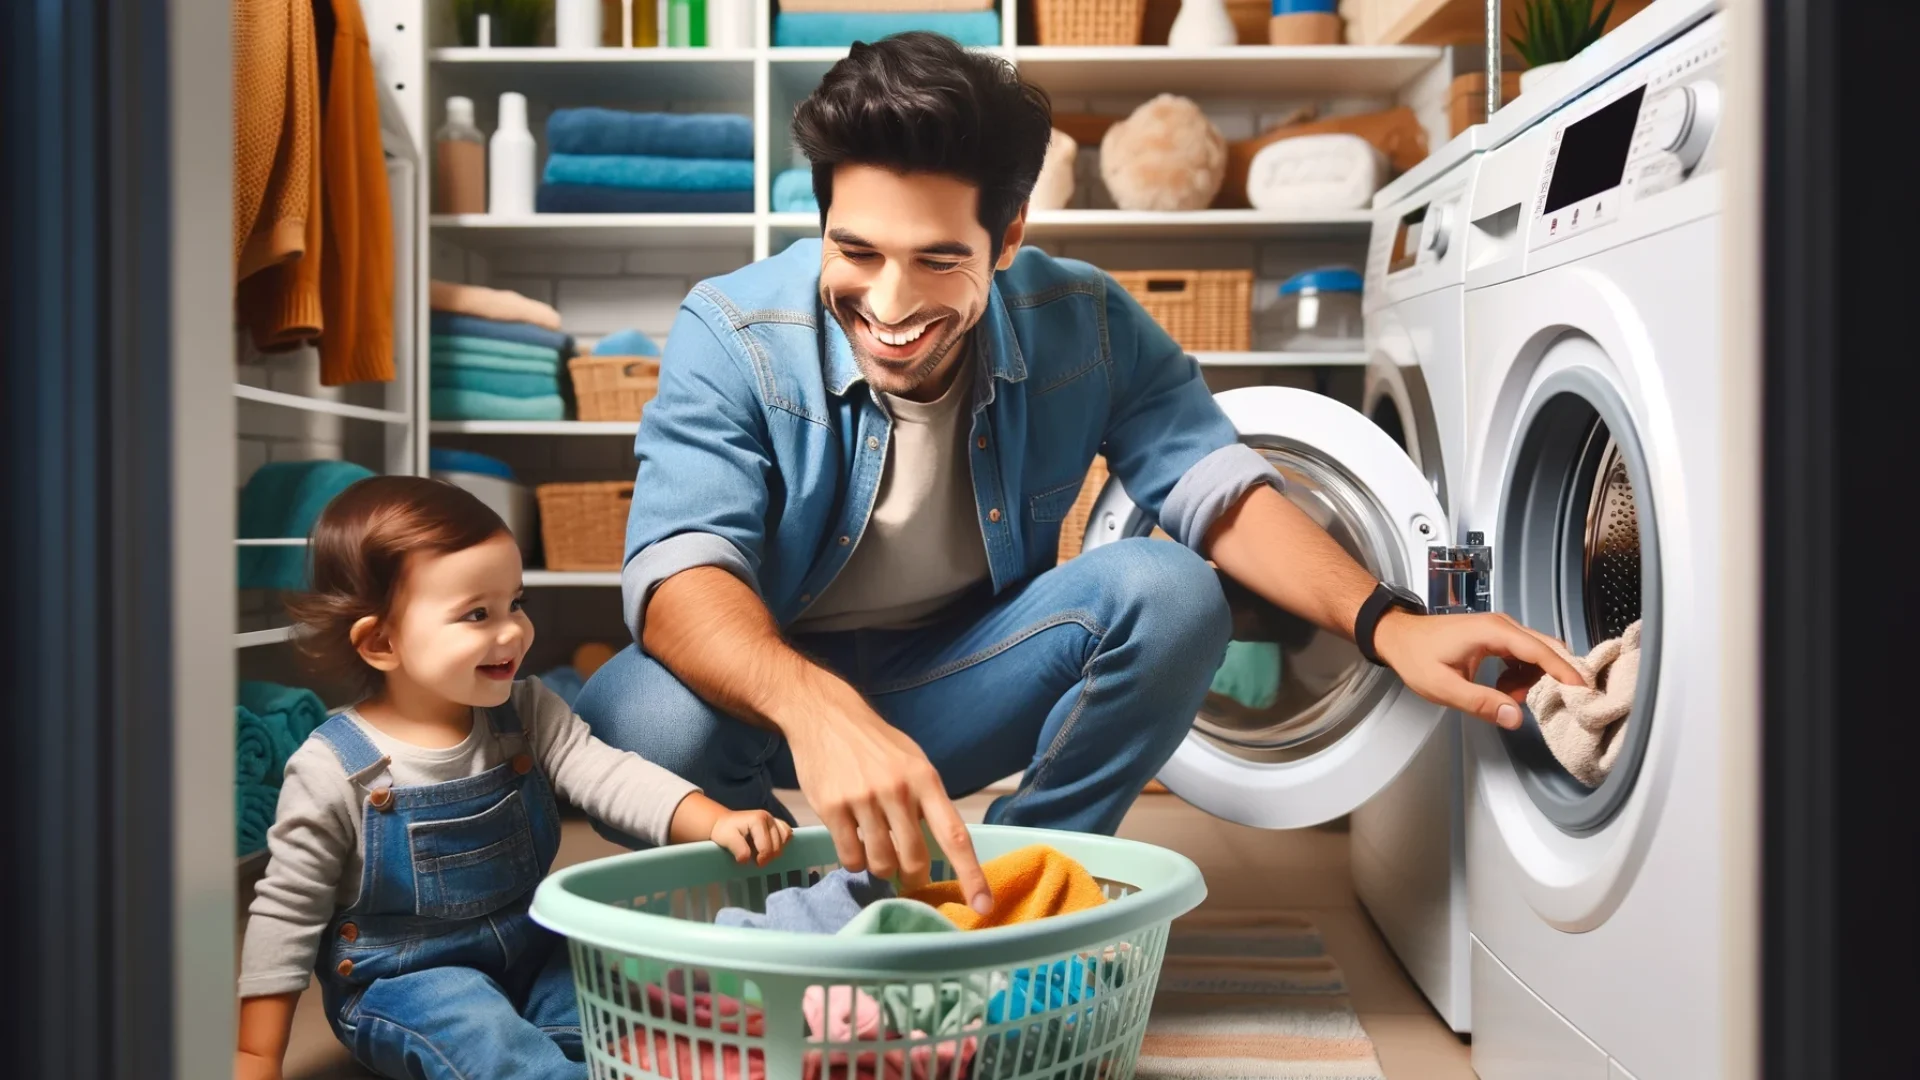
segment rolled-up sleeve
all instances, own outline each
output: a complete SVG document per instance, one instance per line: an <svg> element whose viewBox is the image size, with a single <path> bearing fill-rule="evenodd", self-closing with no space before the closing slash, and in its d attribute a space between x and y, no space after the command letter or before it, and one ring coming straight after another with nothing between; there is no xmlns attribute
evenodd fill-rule
<svg viewBox="0 0 1920 1080"><path fill-rule="evenodd" d="M1253 488L1265 484L1280 490L1283 479L1258 452L1244 445L1204 382L1199 367L1123 288L1108 280L1106 312L1114 382L1113 401L1104 441L1107 464L1136 505L1149 512L1175 541L1200 551L1213 524Z"/></svg>
<svg viewBox="0 0 1920 1080"><path fill-rule="evenodd" d="M647 405L634 446L638 465L627 531L622 581L623 610L635 643L641 642L647 604L654 590L669 577L698 566L718 566L759 592L757 575L764 554L771 457L764 419L749 371L693 307L700 302L697 293L681 309L664 350L657 396Z"/></svg>

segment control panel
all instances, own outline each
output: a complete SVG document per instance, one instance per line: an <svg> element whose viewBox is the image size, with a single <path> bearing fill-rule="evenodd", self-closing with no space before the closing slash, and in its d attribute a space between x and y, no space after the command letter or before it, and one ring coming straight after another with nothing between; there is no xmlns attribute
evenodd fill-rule
<svg viewBox="0 0 1920 1080"><path fill-rule="evenodd" d="M1442 181L1423 192L1420 198L1410 199L1384 212L1377 212L1370 240L1366 278L1369 291L1380 296L1383 289L1401 299L1461 280L1463 222L1466 214L1467 185Z"/></svg>
<svg viewBox="0 0 1920 1080"><path fill-rule="evenodd" d="M1722 19L1716 16L1637 64L1628 73L1594 91L1594 101L1567 108L1568 117L1554 127L1534 199L1529 248L1535 249L1609 225L1633 204L1674 188L1694 176L1706 158L1722 111L1718 78L1725 47Z"/></svg>

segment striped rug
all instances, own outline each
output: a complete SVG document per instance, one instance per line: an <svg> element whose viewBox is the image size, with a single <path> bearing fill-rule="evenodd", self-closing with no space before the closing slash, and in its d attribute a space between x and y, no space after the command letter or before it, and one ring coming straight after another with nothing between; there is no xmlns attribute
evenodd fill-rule
<svg viewBox="0 0 1920 1080"><path fill-rule="evenodd" d="M1342 973L1325 952L1321 937L1312 923L1295 915L1190 916L1174 924L1136 1073L1139 1080L1384 1080L1373 1046L1351 1006Z"/></svg>

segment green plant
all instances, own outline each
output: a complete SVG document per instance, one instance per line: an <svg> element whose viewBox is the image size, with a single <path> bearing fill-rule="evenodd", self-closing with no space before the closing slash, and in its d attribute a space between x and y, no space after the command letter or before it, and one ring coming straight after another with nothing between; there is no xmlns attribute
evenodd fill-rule
<svg viewBox="0 0 1920 1080"><path fill-rule="evenodd" d="M1568 60L1601 38L1616 1L1609 0L1596 18L1593 12L1594 0L1526 0L1518 15L1519 35L1508 38L1532 68Z"/></svg>

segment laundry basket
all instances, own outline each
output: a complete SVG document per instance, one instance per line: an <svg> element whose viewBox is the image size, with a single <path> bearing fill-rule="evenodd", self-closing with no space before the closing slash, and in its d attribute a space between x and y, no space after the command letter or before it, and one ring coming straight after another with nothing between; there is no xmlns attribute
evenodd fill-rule
<svg viewBox="0 0 1920 1080"><path fill-rule="evenodd" d="M728 905L763 910L768 893L809 884L838 866L832 841L825 828L799 829L779 859L763 869L741 865L712 844L679 845L592 861L559 871L540 884L531 907L534 920L569 939L585 1054L594 1080L923 1080L1128 1079L1135 1069L1171 921L1204 899L1205 885L1193 862L1166 849L1114 838L1006 827L975 826L972 841L982 861L1041 842L1079 860L1102 885L1110 902L1099 907L1035 922L977 931L848 937L713 926L716 911ZM899 1032L896 1025L862 1021L812 1034L806 1013L822 1008L858 1017L940 1015L934 1031ZM934 878L952 876L935 846Z"/></svg>

